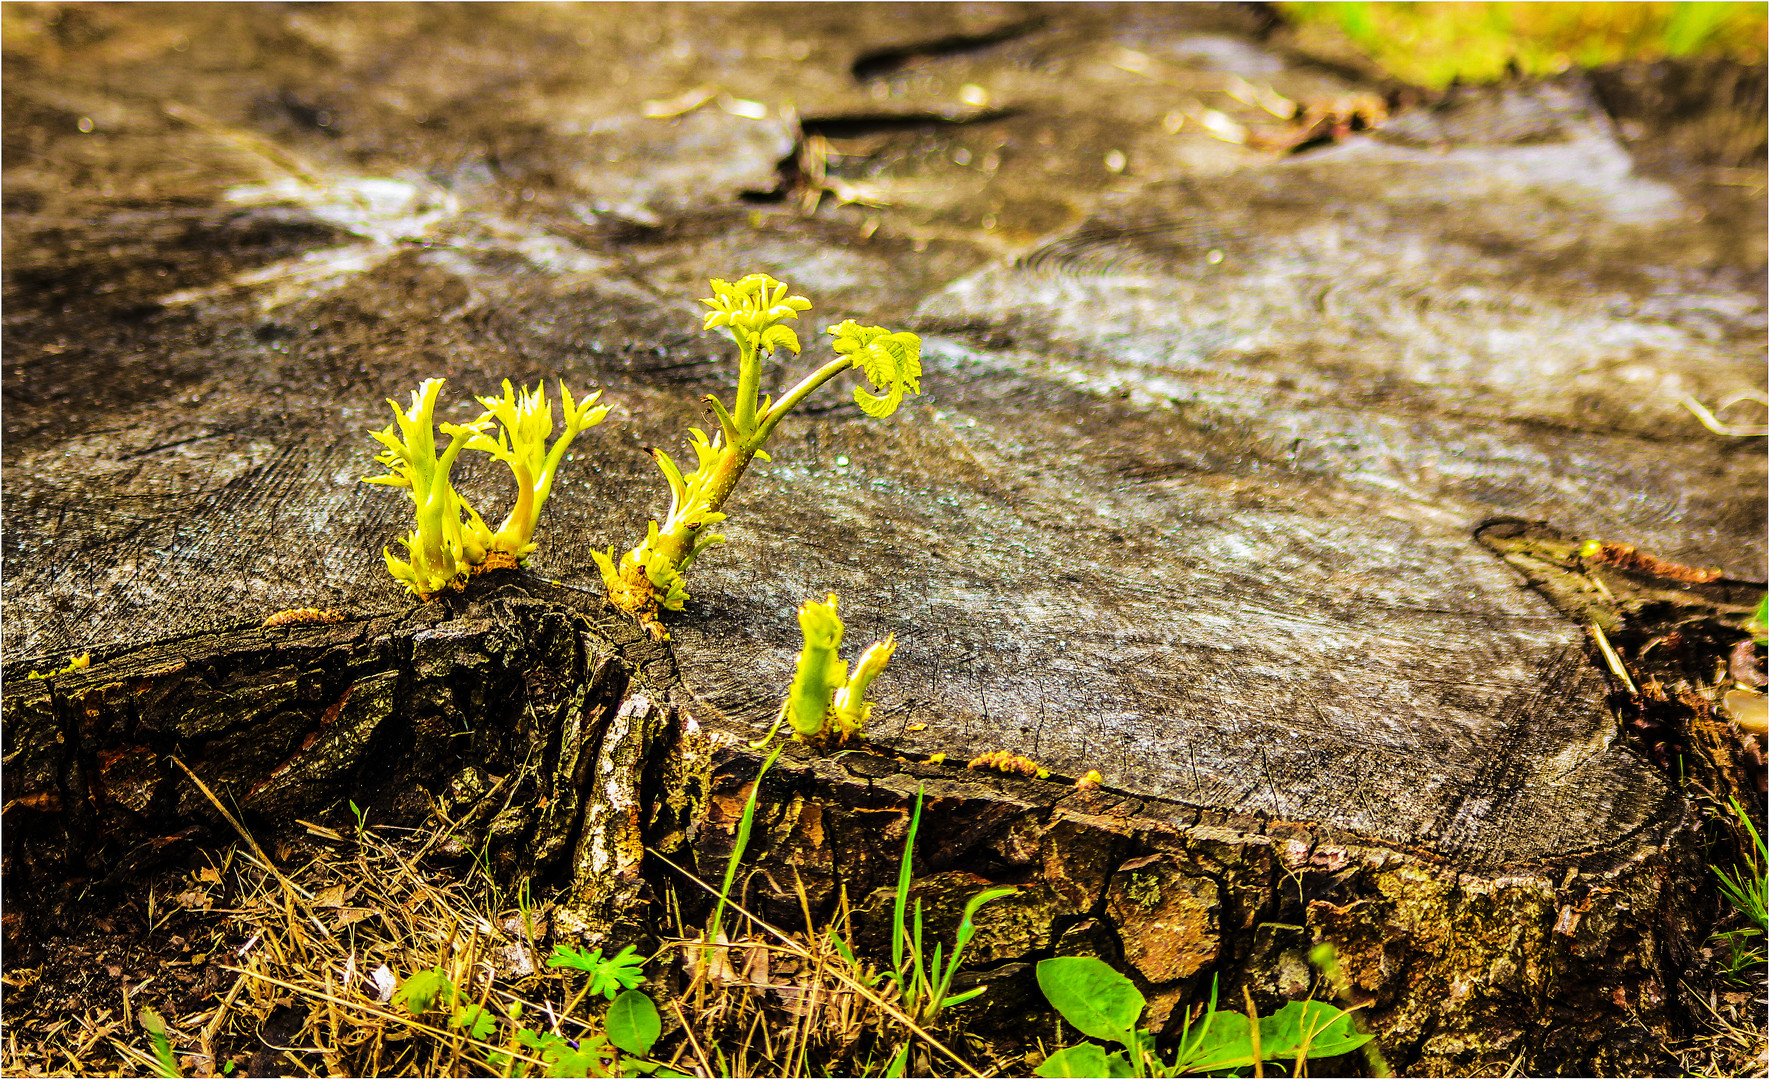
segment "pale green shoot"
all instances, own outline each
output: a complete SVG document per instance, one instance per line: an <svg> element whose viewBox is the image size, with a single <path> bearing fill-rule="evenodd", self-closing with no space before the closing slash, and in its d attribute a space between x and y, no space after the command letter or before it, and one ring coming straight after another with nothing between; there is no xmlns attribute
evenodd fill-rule
<svg viewBox="0 0 1770 1080"><path fill-rule="evenodd" d="M777 723L757 746L767 743L784 719L791 725L795 740L818 743L828 741L839 745L863 736L873 703L864 700L871 682L882 672L895 650L894 635L872 645L863 653L851 678L845 662L837 656L844 628L837 614L838 598L830 593L826 603L808 601L800 607L798 615L804 639L793 682Z"/></svg>
<svg viewBox="0 0 1770 1080"><path fill-rule="evenodd" d="M681 610L688 596L680 576L705 549L724 540L710 528L726 517L720 510L753 458L769 459L762 447L785 415L815 390L844 371L859 367L878 394L856 387L854 400L870 415L883 418L896 410L906 392L920 394L919 337L846 321L829 328L837 357L803 378L778 401L760 393L763 356L801 350L796 332L783 324L811 306L806 298L788 294L788 286L762 274L752 274L733 284L714 278L703 329L725 329L740 349L737 393L730 409L714 395L706 396L719 424L711 438L696 428L689 433L697 461L695 470L685 475L664 450L651 451L671 486L672 504L662 524L652 521L645 540L616 561L613 548L596 557L614 605L640 618L656 638L667 637L657 619L660 610Z"/></svg>
<svg viewBox="0 0 1770 1080"><path fill-rule="evenodd" d="M548 449L547 440L553 433L552 409L542 383L530 390L513 391L510 380L503 380L503 397L481 397L477 399L501 427L496 439L480 433L465 445L507 463L517 483L517 501L495 534L486 528L475 514L470 525L481 548L522 561L536 548L532 539L541 509L550 493L559 466L572 440L583 430L601 423L610 407L597 405L601 390L578 403L561 380L559 390L563 408L564 432Z"/></svg>
<svg viewBox="0 0 1770 1080"><path fill-rule="evenodd" d="M396 425L371 434L386 448L374 460L390 469L387 475L369 478L365 482L406 488L413 499L417 527L401 540L410 561L398 559L383 549L388 569L410 592L423 600L446 589L461 589L470 575L483 569L519 566L536 547L532 540L538 518L570 441L581 431L602 421L609 408L596 405L600 391L579 402L560 384L566 430L549 450L547 442L553 431L552 409L542 385L516 392L506 379L503 396L478 398L488 411L467 425L440 424L441 432L450 439L442 453L436 452L435 402L446 380L428 379L413 393L410 408L403 410L391 400ZM516 504L495 533L451 485L452 468L463 449L482 451L508 464L519 487ZM494 439L487 429L494 420L501 426Z"/></svg>
<svg viewBox="0 0 1770 1080"><path fill-rule="evenodd" d="M876 642L863 652L856 665L854 675L835 693L832 704L832 714L838 743L863 734L874 703L865 700L866 693L872 681L882 672L894 653L896 646L893 634L883 641Z"/></svg>
<svg viewBox="0 0 1770 1080"><path fill-rule="evenodd" d="M837 596L831 593L826 604L808 600L798 611L804 642L798 658L796 673L786 703L786 715L796 738L804 740L818 738L827 727L833 696L847 685L846 664L837 654L844 628L837 614Z"/></svg>
<svg viewBox="0 0 1770 1080"><path fill-rule="evenodd" d="M461 450L474 438L481 435L487 416L466 425L444 424L440 428L450 441L441 456L436 452L433 415L436 399L446 380L426 379L412 395L410 408L404 411L390 398L396 425L371 434L387 448L374 459L389 469L388 475L367 478L365 482L406 488L414 501L416 529L401 540L410 561L401 561L384 548L384 558L390 572L413 594L423 599L449 588L459 589L466 580L472 563L484 561L486 550L464 533L462 514L470 515L479 532L485 529L477 514L463 502L450 483L451 470Z"/></svg>

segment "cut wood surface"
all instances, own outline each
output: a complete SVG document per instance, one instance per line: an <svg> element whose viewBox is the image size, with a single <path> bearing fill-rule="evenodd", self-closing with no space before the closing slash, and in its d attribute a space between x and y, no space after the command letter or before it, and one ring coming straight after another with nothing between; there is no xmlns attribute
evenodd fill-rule
<svg viewBox="0 0 1770 1080"><path fill-rule="evenodd" d="M1359 71L1310 61L1245 9L1208 7L217 7L8 8L6 18L5 646L9 801L29 752L60 799L74 755L151 751L102 766L171 780L170 750L225 759L197 730L49 748L81 706L60 687L121 686L182 649L217 658L280 646L256 625L277 610L314 606L345 616L339 649L401 641L375 676L408 686L416 621L463 617L440 602L415 610L382 567L381 550L410 526L404 494L363 484L388 407L426 377L447 376L447 419L466 420L503 379L603 389L614 414L575 442L536 537L529 602L607 619L591 551L632 546L668 497L644 447L677 448L736 370L729 343L698 329L706 278L767 271L810 298L804 358L777 364L777 390L825 355L823 327L848 316L922 334L925 391L884 422L865 417L838 385L789 418L728 506L727 540L692 567L655 719L751 738L775 716L798 648L797 605L837 592L852 651L894 632L900 648L874 690L873 739L913 760L1011 750L1071 779L1094 769L1149 828L1315 836L1449 883L1527 881L1551 925L1564 873L1662 876L1635 904L1690 867L1687 805L1667 775L1617 735L1610 673L1589 634L1474 538L1484 520L1515 516L1717 570L1736 591L1764 577L1764 443L1706 431L1683 398L1740 421L1764 386L1764 238L1760 139L1737 161L1648 154L1671 138L1650 123L1623 132L1585 79L1464 90L1410 108ZM330 702L373 703L350 659L324 687L274 679L287 731L221 725L269 782ZM1274 102L1366 109L1369 129L1290 155L1299 128ZM468 466L460 484L489 519L510 501L497 468ZM90 650L96 673L30 684L19 677ZM177 711L186 723L229 666L210 664ZM1158 984L1196 972L1179 954L1144 971ZM1734 124L1736 103L1709 101L1695 114ZM837 801L855 789L827 778L803 790ZM363 762L338 760L339 785L361 784ZM1665 988L1651 957L1631 977Z"/></svg>

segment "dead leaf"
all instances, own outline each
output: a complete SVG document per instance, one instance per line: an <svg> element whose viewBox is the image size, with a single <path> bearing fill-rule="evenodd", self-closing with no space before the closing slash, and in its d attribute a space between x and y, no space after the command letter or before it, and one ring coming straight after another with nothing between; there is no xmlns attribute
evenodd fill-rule
<svg viewBox="0 0 1770 1080"><path fill-rule="evenodd" d="M296 823L303 826L308 833L326 839L336 841L342 841L346 838L335 830L325 826L300 819L296 819Z"/></svg>
<svg viewBox="0 0 1770 1080"><path fill-rule="evenodd" d="M382 1003L389 1001L398 982L387 964L382 964L371 973L369 978L375 989L375 1000Z"/></svg>
<svg viewBox="0 0 1770 1080"><path fill-rule="evenodd" d="M750 948L744 964L743 980L753 986L762 987L768 985L770 980L769 951L765 945L758 945Z"/></svg>

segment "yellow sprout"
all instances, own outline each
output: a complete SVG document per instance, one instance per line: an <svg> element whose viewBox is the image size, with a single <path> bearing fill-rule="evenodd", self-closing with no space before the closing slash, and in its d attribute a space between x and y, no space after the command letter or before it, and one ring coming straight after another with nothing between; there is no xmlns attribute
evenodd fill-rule
<svg viewBox="0 0 1770 1080"><path fill-rule="evenodd" d="M455 460L469 441L480 434L489 417L483 417L467 425L442 424L442 431L451 440L442 455L436 453L433 415L437 397L446 380L427 378L413 394L410 407L403 411L389 398L396 424L371 434L387 448L374 460L390 469L387 475L367 478L366 482L406 488L413 501L417 528L400 540L410 559L401 561L384 548L384 558L390 572L413 594L423 599L449 588L460 588L468 576L470 565L468 542L462 524L463 513L479 518L454 490L449 479ZM475 551L483 562L484 549Z"/></svg>
<svg viewBox="0 0 1770 1080"><path fill-rule="evenodd" d="M658 619L661 610L680 610L688 595L681 575L703 551L724 539L709 528L725 518L721 509L753 458L769 459L762 447L785 415L814 390L844 371L859 367L879 394L856 388L855 399L868 414L882 418L897 408L905 392L919 393L919 339L914 335L844 322L830 328L837 357L801 380L778 401L760 395L763 355L801 349L796 333L783 324L811 306L806 298L790 294L787 285L763 274L751 274L734 283L712 279L713 296L700 301L713 309L703 317L704 329L726 328L740 349L737 392L730 408L711 394L706 399L719 425L711 437L691 428L691 445L697 457L695 471L684 474L666 452L651 450L671 489L671 508L661 523L654 521L645 540L618 558L614 548L594 555L614 606L637 617L658 640L668 636Z"/></svg>
<svg viewBox="0 0 1770 1080"><path fill-rule="evenodd" d="M409 591L423 600L446 589L461 589L470 574L484 568L517 566L534 550L533 533L567 447L580 431L601 422L609 408L596 405L600 391L580 403L560 384L566 431L548 448L547 441L553 430L552 410L542 385L516 392L506 379L502 397L479 398L488 411L467 425L442 423L439 430L450 439L442 454L436 452L434 410L444 379L427 379L413 393L410 407L404 410L391 400L396 424L371 434L386 448L375 460L389 469L386 475L368 478L365 482L405 488L413 499L416 528L399 540L409 557L400 560L384 548L386 567ZM462 449L476 449L508 464L518 485L516 504L495 533L452 486L451 471ZM495 420L499 426L495 439L487 431Z"/></svg>
<svg viewBox="0 0 1770 1080"><path fill-rule="evenodd" d="M469 441L466 448L482 451L503 462L512 470L517 486L517 501L495 534L474 517L474 530L482 548L524 560L534 549L533 536L541 510L550 493L559 466L571 442L581 430L600 424L609 411L609 406L597 406L600 390L578 404L562 380L559 384L565 430L549 449L546 442L553 432L552 410L542 384L513 393L511 381L503 380L503 396L477 398L501 427L496 440L482 434Z"/></svg>

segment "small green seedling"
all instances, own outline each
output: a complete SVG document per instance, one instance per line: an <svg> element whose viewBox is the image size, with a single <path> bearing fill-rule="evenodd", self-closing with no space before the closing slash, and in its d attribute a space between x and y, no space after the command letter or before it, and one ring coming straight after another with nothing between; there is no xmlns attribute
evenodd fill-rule
<svg viewBox="0 0 1770 1080"><path fill-rule="evenodd" d="M585 994L604 993L611 1001L603 1020L603 1032L572 1040L552 1031L537 1032L523 1023L524 1009L519 1001L505 1007L505 1022L483 1005L470 1002L441 967L415 972L392 995L392 1004L418 1019L428 1013L442 1013L449 1029L458 1031L479 1045L495 1075L528 1076L531 1068L513 1052L518 1046L535 1052L545 1077L605 1076L610 1077L658 1076L679 1077L685 1075L646 1058L662 1034L661 1017L648 995L631 988L617 992L613 986L633 986L645 981L638 972L644 961L631 956L631 946L613 959L603 960L599 950L589 955L560 945L549 964L589 971L592 984L564 1009L568 1016ZM491 1042L503 1028L503 1051ZM602 985L612 972L612 983Z"/></svg>
<svg viewBox="0 0 1770 1080"><path fill-rule="evenodd" d="M616 560L613 547L595 556L614 605L638 618L657 639L668 637L658 619L660 610L680 611L688 597L681 575L703 551L725 539L710 528L725 518L722 508L753 458L769 459L763 447L784 416L816 389L850 368L860 368L877 393L857 387L853 394L858 405L870 415L883 418L896 410L906 392L920 394L920 340L916 335L844 321L829 328L837 357L806 376L777 402L760 393L763 356L801 352L797 334L784 323L811 306L807 298L788 294L788 286L764 274L752 274L734 283L712 279L713 296L701 301L714 309L705 315L704 329L725 328L739 348L739 380L730 410L714 395L707 396L719 426L710 439L699 429L690 429L690 444L696 456L696 469L685 475L665 451L650 450L671 487L672 502L663 522L651 521L645 540Z"/></svg>
<svg viewBox="0 0 1770 1080"><path fill-rule="evenodd" d="M1157 1055L1154 1033L1137 1025L1147 1002L1131 981L1101 960L1090 957L1060 957L1039 962L1036 978L1045 996L1071 1026L1098 1042L1087 1042L1060 1049L1033 1071L1042 1077L1132 1077L1218 1074L1272 1060L1303 1060L1336 1056L1362 1046L1372 1037L1353 1030L1350 1012L1320 1001L1291 1001L1270 1016L1260 1017L1216 1010L1217 991L1214 979L1210 1002L1196 1028L1186 1024L1172 1062ZM1109 1052L1101 1043L1117 1043L1125 1049Z"/></svg>
<svg viewBox="0 0 1770 1080"><path fill-rule="evenodd" d="M921 899L917 897L912 910L909 901L915 847L925 794L919 786L900 862L893 904L890 970L874 973L863 964L850 944L833 929L827 932L829 942L868 987L877 987L882 978L889 977L881 991L897 995L905 1014L924 1031L933 1027L946 1009L981 996L989 987L980 986L955 994L949 992L966 950L978 932L975 917L983 905L1020 892L1014 887L990 888L972 896L963 910L950 952L943 957L943 944L934 943L931 955L925 951L924 919ZM906 1076L913 1041L906 1039L884 1070L885 1077Z"/></svg>
<svg viewBox="0 0 1770 1080"><path fill-rule="evenodd" d="M776 723L756 745L757 749L773 737L783 719L791 724L795 741L839 745L862 738L874 703L865 700L868 689L890 660L896 648L894 634L870 646L858 659L852 678L848 675L846 662L837 656L844 628L837 614L838 597L832 593L825 604L807 600L797 612L804 640L797 664L795 677Z"/></svg>
<svg viewBox="0 0 1770 1080"><path fill-rule="evenodd" d="M600 391L577 403L561 381L560 386L566 430L549 450L546 443L553 430L552 409L542 385L516 392L505 379L503 396L478 398L487 411L469 424L442 423L439 430L450 440L440 456L436 449L434 409L445 379L426 379L413 394L410 407L403 410L390 398L396 424L371 434L386 448L375 459L389 470L387 475L368 478L365 482L407 488L413 502L417 528L400 540L409 558L404 561L383 550L389 572L421 600L448 589L460 589L472 573L485 569L520 566L535 547L532 538L541 507L547 499L567 447L579 432L601 422L610 409L596 405ZM517 503L495 533L451 485L451 471L464 448L483 452L508 464L518 485ZM500 428L494 439L486 430L495 421Z"/></svg>
<svg viewBox="0 0 1770 1080"><path fill-rule="evenodd" d="M1013 887L989 889L972 896L964 908L949 957L943 965L941 944L935 943L931 957L924 952L923 913L920 897L911 910L908 903L915 845L922 810L923 790L919 787L900 865L893 911L892 963L905 1011L924 1028L933 1026L944 1009L984 994L986 987L979 987L954 995L948 994L965 950L977 932L974 917L983 905L1019 892Z"/></svg>
<svg viewBox="0 0 1770 1080"><path fill-rule="evenodd" d="M589 996L602 995L612 1002L621 990L635 989L646 981L642 972L647 959L637 955L636 947L628 944L615 956L604 959L600 947L589 954L565 944L557 944L547 963L549 967L574 969L589 974L591 978L584 992Z"/></svg>

